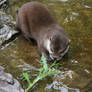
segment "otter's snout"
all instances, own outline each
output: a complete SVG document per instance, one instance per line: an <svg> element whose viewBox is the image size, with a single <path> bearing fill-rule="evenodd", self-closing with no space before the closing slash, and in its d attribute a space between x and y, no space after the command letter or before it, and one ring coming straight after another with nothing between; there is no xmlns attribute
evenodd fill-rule
<svg viewBox="0 0 92 92"><path fill-rule="evenodd" d="M61 60L62 58L62 56L60 55L56 55L58 56L51 54L50 53L50 58L53 60Z"/></svg>
<svg viewBox="0 0 92 92"><path fill-rule="evenodd" d="M61 60L63 58L61 57L54 57L54 60Z"/></svg>

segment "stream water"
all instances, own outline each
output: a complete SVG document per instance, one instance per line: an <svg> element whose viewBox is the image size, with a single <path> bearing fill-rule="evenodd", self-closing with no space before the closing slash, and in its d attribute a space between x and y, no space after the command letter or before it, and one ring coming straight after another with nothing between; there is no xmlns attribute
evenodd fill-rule
<svg viewBox="0 0 92 92"><path fill-rule="evenodd" d="M73 80L68 86L67 84L65 88L61 88L61 90L58 89L58 90L51 88L49 90L49 86L51 83L50 79L47 78L39 82L31 91L32 92L92 92L92 0L31 0L32 1L37 1L41 2L47 6L52 13L55 18L56 18L57 22L58 23L63 27L71 40L70 47L71 47L71 51L69 51L68 56L69 57L64 60L62 60L58 63L60 63L64 62L64 66L58 68L62 71L64 71L71 70L75 72L76 72L79 77L80 78ZM7 72L8 72L12 73L14 77L18 79L20 81L24 88L26 87L22 76L21 73L23 71L27 71L32 74L35 74L37 73L37 69L41 66L40 59L39 55L38 55L36 46L31 46L30 43L23 38L22 35L17 36L14 40L3 46L0 50L0 65L4 66ZM16 11L22 6L22 5L30 0L9 0L10 2L9 7L6 12L11 15L12 15L15 21L17 13ZM35 75L32 77L37 76Z"/></svg>

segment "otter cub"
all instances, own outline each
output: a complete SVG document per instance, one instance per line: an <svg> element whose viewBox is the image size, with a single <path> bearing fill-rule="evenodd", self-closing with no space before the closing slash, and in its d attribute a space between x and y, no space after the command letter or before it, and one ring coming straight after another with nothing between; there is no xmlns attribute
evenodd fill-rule
<svg viewBox="0 0 92 92"><path fill-rule="evenodd" d="M37 44L39 53L41 55L43 52L45 56L47 60L47 61L51 61L55 59L58 60L62 59L62 58L67 51L68 51L69 47L69 41L67 36L63 29L57 24L54 18L47 8L42 4L38 2L31 2L24 4L20 9L18 13L18 15L16 21L16 25L19 30L21 30L25 38L29 40L30 41L31 41L35 40Z"/></svg>

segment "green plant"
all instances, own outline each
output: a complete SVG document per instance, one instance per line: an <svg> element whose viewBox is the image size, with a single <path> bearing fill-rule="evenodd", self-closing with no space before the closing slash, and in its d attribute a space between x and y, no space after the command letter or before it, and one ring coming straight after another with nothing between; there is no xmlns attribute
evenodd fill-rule
<svg viewBox="0 0 92 92"><path fill-rule="evenodd" d="M47 63L46 58L45 58L43 53L41 59L41 60L43 64L43 65L39 70L39 75L35 78L33 82L30 82L29 76L27 72L24 72L23 75L25 79L28 83L29 86L28 87L26 90L26 92L30 91L28 90L30 89L40 80L48 76L51 76L55 74L60 74L62 72L54 68L53 67L59 64L56 64L56 61L49 67Z"/></svg>

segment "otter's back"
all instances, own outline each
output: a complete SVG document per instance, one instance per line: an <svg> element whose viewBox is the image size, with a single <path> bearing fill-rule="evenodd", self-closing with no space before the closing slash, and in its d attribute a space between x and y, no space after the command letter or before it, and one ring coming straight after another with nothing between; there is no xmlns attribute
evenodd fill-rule
<svg viewBox="0 0 92 92"><path fill-rule="evenodd" d="M20 10L20 14L22 14L26 19L29 25L33 27L31 28L34 28L38 26L38 27L45 26L45 28L47 24L47 26L53 23L55 23L55 21L53 17L47 8L42 4L38 2L32 2L24 4L22 8Z"/></svg>

